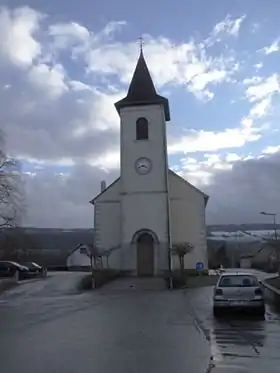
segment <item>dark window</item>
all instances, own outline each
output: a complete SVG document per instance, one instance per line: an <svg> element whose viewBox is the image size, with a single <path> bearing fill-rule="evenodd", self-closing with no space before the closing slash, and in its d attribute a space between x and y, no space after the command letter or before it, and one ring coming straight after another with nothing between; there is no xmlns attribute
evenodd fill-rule
<svg viewBox="0 0 280 373"><path fill-rule="evenodd" d="M219 285L219 287L254 287L258 286L258 283L257 278L251 275L232 275L234 276L228 275L226 275L221 278Z"/></svg>
<svg viewBox="0 0 280 373"><path fill-rule="evenodd" d="M136 140L141 140L148 139L148 122L146 118L140 117L136 122Z"/></svg>

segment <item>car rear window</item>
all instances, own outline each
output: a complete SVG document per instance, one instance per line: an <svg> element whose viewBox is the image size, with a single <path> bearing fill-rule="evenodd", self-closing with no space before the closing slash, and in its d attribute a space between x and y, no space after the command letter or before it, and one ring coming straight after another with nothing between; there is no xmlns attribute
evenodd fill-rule
<svg viewBox="0 0 280 373"><path fill-rule="evenodd" d="M220 287L253 287L258 286L258 283L257 279L253 276L247 275L243 275L233 276L227 275L229 276L224 276L220 279L219 286Z"/></svg>

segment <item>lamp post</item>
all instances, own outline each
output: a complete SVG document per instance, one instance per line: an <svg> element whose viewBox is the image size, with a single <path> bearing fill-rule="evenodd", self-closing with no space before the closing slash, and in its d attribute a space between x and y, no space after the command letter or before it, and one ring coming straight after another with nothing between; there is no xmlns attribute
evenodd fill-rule
<svg viewBox="0 0 280 373"><path fill-rule="evenodd" d="M259 213L262 215L268 216L272 216L273 217L273 221L274 229L275 240L277 240L277 236L276 221L276 213L272 213L264 212L264 211Z"/></svg>
<svg viewBox="0 0 280 373"><path fill-rule="evenodd" d="M273 218L274 230L275 241L277 241L277 237L276 220L276 213L260 212L261 215L270 216L274 217ZM276 255L277 265L278 269L278 273L280 276L279 259L279 248L275 246L274 251Z"/></svg>

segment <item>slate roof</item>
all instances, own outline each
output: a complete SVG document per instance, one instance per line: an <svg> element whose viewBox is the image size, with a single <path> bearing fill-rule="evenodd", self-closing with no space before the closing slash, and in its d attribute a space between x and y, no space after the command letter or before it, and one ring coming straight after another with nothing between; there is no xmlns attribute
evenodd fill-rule
<svg viewBox="0 0 280 373"><path fill-rule="evenodd" d="M165 116L165 120L168 121L170 120L170 112L168 99L164 97L157 94L156 90L154 85L148 68L142 50L141 51L126 97L114 104L119 114L120 113L120 109L131 106L153 105L158 104L163 105L164 109Z"/></svg>

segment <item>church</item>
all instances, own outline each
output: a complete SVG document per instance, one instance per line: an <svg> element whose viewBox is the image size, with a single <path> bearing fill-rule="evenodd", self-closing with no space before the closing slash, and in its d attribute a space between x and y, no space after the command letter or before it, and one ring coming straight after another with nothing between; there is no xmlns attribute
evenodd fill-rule
<svg viewBox="0 0 280 373"><path fill-rule="evenodd" d="M150 74L141 48L140 55L126 97L114 104L120 118L120 177L106 187L105 182L101 182L101 192L89 202L94 206L94 212L95 246L101 251L106 251L115 248L110 255L110 267L122 270L132 275L141 276L158 276L169 270L179 269L179 261L176 255L171 255L173 245L187 242L193 246L191 252L185 255L185 268L194 269L199 262L204 268L208 268L206 237L205 212L208 196L171 170L168 165L166 123L170 120L170 112L168 99L158 94L156 90Z"/></svg>

